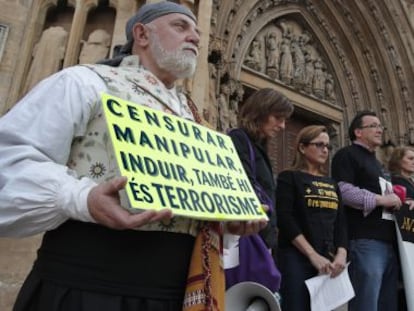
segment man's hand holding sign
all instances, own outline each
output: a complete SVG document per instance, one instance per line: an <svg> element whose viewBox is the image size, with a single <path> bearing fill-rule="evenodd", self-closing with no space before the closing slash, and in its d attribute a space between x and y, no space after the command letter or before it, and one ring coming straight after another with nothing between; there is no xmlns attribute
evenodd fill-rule
<svg viewBox="0 0 414 311"><path fill-rule="evenodd" d="M209 220L230 221L227 227L230 232L236 234L247 234L256 232L266 225L267 217L248 180L230 138L224 135L189 121L104 94L102 100L109 131L120 171L121 177L98 186L90 193L88 201L91 215L99 222L118 229L134 228L143 224L178 215ZM136 213L130 213L126 210L112 208L121 203L117 193L124 188L128 198L128 210ZM100 204L99 200L105 199L106 204Z"/></svg>
<svg viewBox="0 0 414 311"><path fill-rule="evenodd" d="M129 213L126 209L120 208L119 191L125 188L127 181L127 177L118 177L108 182L99 184L92 189L88 197L88 206L91 216L95 219L97 223L103 224L111 228L120 230L127 229L136 228L148 223L153 222L172 217L172 210L168 209L164 209L159 211L151 210L146 210L141 213L133 214Z"/></svg>

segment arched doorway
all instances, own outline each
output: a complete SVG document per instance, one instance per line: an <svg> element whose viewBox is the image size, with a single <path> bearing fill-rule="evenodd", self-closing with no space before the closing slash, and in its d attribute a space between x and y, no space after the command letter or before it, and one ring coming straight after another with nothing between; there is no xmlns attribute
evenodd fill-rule
<svg viewBox="0 0 414 311"><path fill-rule="evenodd" d="M282 149L274 147L275 153L282 152L285 158L275 160L276 172L290 163L291 143L299 128L310 123L322 123L329 128L334 147L342 147L348 143L346 129L351 118L360 110L371 110L377 113L382 123L389 124L384 136L384 146L403 144L412 144L410 133L414 133L412 101L408 95L410 82L413 77L413 70L403 65L410 57L401 45L395 22L389 15L392 10L402 12L398 5L384 1L306 1L288 0L284 1L258 0L234 1L213 1L213 10L211 22L210 56L215 55L210 63L214 70L215 85L213 102L220 97L221 85L228 80L247 88L256 89L266 87L276 88L290 98L295 104L295 113L284 134ZM220 120L222 110L230 116L238 113L234 103L223 110L216 102L214 110ZM221 94L221 103L230 103L231 99L237 97L237 88L231 88L227 93ZM222 130L226 128L225 122L231 119L224 117L218 128ZM387 148L382 148L378 154L386 153Z"/></svg>

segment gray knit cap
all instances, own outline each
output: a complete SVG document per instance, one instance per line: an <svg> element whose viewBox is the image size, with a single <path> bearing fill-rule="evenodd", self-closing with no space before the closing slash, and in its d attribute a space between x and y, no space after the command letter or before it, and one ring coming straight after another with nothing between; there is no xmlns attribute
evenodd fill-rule
<svg viewBox="0 0 414 311"><path fill-rule="evenodd" d="M133 37L132 30L134 25L138 23L146 24L160 17L168 14L177 13L183 14L189 17L196 22L196 18L194 14L187 7L168 1L159 1L161 2L147 4L143 5L137 12L134 16L129 19L126 25L126 35L128 42L132 41Z"/></svg>

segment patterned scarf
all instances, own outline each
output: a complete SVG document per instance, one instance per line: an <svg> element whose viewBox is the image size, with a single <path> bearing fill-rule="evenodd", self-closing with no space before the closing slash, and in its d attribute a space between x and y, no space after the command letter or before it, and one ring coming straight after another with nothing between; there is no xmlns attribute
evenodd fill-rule
<svg viewBox="0 0 414 311"><path fill-rule="evenodd" d="M183 306L183 311L224 311L225 283L225 277L223 265L223 252L222 229L219 222L205 222L202 226L196 238L188 274ZM205 125L198 113L197 108L191 99L187 95L187 103L193 114L196 122Z"/></svg>
<svg viewBox="0 0 414 311"><path fill-rule="evenodd" d="M183 307L183 311L224 311L224 303L225 287L222 254L222 234L219 222L210 222L204 224L201 228L199 233L196 238L190 265Z"/></svg>

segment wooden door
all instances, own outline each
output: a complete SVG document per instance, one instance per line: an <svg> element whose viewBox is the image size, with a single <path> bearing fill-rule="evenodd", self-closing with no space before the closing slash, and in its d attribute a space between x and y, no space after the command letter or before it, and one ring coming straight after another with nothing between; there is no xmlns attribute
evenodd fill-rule
<svg viewBox="0 0 414 311"><path fill-rule="evenodd" d="M274 174L278 174L281 171L288 168L292 163L295 153L294 147L297 134L302 128L310 123L304 120L293 117L287 121L285 130L281 132L273 139L268 143L268 154L270 159L272 163L272 167Z"/></svg>

